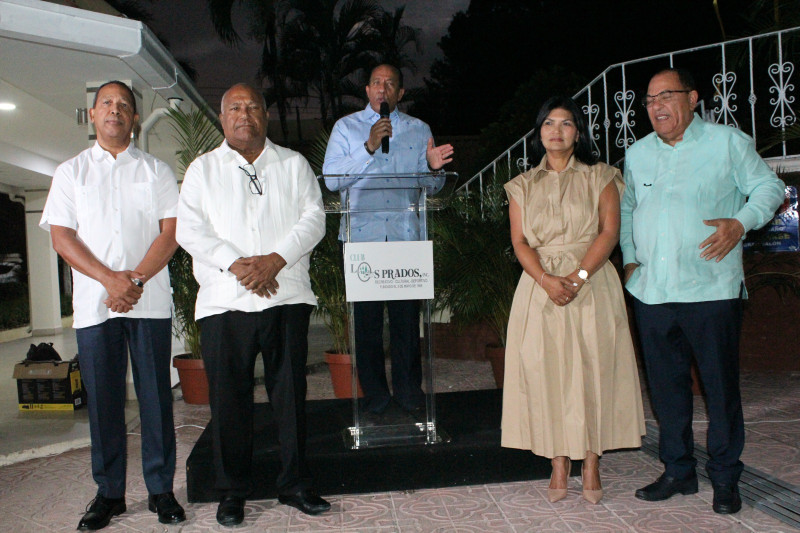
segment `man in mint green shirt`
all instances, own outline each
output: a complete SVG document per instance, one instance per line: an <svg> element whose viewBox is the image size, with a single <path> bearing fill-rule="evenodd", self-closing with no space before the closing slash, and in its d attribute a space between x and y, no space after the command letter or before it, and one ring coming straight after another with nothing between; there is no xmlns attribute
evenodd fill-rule
<svg viewBox="0 0 800 533"><path fill-rule="evenodd" d="M635 143L627 152L625 164L626 189L621 204L621 238L626 286L633 299L653 408L660 426L659 454L666 471L656 482L636 491L636 498L651 501L664 500L676 494L697 493L696 461L693 456L691 361L695 357L705 390L709 416L707 470L714 489L713 510L721 514L737 513L742 506L737 484L743 468L740 456L744 446L744 429L739 382L739 339L741 327L741 299L743 294L742 239L747 231L766 225L784 199L784 185L760 157L751 138L736 128L705 122L693 112L699 99L691 74L679 69L666 69L652 77L644 101L654 132Z"/></svg>

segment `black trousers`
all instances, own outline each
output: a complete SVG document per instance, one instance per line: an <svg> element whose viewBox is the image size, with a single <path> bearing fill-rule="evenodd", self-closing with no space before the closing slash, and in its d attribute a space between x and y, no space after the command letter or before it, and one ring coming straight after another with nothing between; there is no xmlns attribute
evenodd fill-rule
<svg viewBox="0 0 800 533"><path fill-rule="evenodd" d="M266 387L276 423L280 448L281 468L276 484L279 493L288 494L305 487L309 479L305 461L306 427L305 403L308 324L312 307L304 303L274 307L258 312L230 311L201 319L201 347L209 382L214 466L216 477L215 489L222 493L246 498L251 489L251 469L253 449L253 410L254 364L260 351L264 361Z"/></svg>
<svg viewBox="0 0 800 533"><path fill-rule="evenodd" d="M419 332L419 309L420 303L417 299L382 302L358 302L354 304L355 339L358 375L364 394L365 407L372 411L379 411L389 403L390 395L386 375L383 341L384 303L387 307L389 319L392 381L392 388L396 401L406 408L419 407L424 401L424 394L421 388L422 377Z"/></svg>
<svg viewBox="0 0 800 533"><path fill-rule="evenodd" d="M742 315L741 299L688 303L671 303L648 305L634 298L634 308L643 351L653 408L660 427L659 453L667 475L682 478L692 475L696 465L693 455L693 434L692 429L693 397L691 390L691 359L694 354L705 391L709 418L707 445L709 456L706 469L713 484L732 484L737 482L743 469L740 458L744 445L744 426L739 381L739 343Z"/></svg>
<svg viewBox="0 0 800 533"><path fill-rule="evenodd" d="M86 387L91 439L92 474L101 495L108 498L123 498L126 490L127 431L125 424L126 376L129 351L141 422L142 471L149 494L157 494L172 491L176 460L176 450L169 365L171 358L171 319L141 319L116 317L94 326L76 329L81 375Z"/></svg>

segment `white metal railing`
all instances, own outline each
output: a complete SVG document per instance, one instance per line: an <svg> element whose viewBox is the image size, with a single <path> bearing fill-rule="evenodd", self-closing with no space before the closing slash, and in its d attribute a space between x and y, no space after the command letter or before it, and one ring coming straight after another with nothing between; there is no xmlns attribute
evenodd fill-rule
<svg viewBox="0 0 800 533"><path fill-rule="evenodd" d="M693 73L701 99L699 111L705 119L739 128L753 137L763 156L783 159L800 156L800 141L782 139L786 128L797 123L797 114L793 106L795 102L794 61L800 61L800 27L788 29L638 59L611 65L573 96L586 116L592 138L593 150L603 162L618 165L624 158L625 150L638 139L652 131L645 109L639 103L651 76L660 69L671 67L682 67ZM458 188L457 193L467 193L476 185L482 196L485 181L492 179L500 168L511 177L537 163L528 161L529 141L535 131L531 130L489 164Z"/></svg>

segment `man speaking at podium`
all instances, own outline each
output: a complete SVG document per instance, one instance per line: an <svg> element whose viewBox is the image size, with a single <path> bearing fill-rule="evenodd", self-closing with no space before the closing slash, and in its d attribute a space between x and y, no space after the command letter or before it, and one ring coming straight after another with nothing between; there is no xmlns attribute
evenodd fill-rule
<svg viewBox="0 0 800 533"><path fill-rule="evenodd" d="M382 64L372 70L366 88L369 104L365 109L342 118L334 125L327 148L323 169L326 175L351 175L339 178L326 178L326 186L333 191L342 191L343 204L345 191L349 190L351 231L349 240L356 242L413 241L419 239L419 218L407 208L416 202L415 188L419 185L426 187L429 196L438 192L444 186L444 176L429 177L413 183L408 180L386 177L368 179L367 174L394 174L399 176L438 170L452 161L453 149L451 145L435 146L429 126L424 122L399 111L397 105L404 95L402 72L392 65ZM385 302L388 309L394 398L401 408L412 413L424 410L424 395L421 388L422 375L419 342L419 300L398 300ZM357 302L354 306L355 335L358 375L364 394L363 406L371 413L382 414L391 400L385 370L383 346L383 302ZM345 218L342 218L339 239L346 242Z"/></svg>

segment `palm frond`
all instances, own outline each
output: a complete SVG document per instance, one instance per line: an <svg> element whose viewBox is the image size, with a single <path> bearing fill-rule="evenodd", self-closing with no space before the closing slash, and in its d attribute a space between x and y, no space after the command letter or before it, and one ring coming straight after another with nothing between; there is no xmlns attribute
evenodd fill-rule
<svg viewBox="0 0 800 533"><path fill-rule="evenodd" d="M198 109L188 112L178 109L169 109L168 114L170 119L169 123L173 130L173 137L181 148L176 152L179 171L182 176L193 160L219 145L222 140L222 136L216 125L210 121L204 112Z"/></svg>

